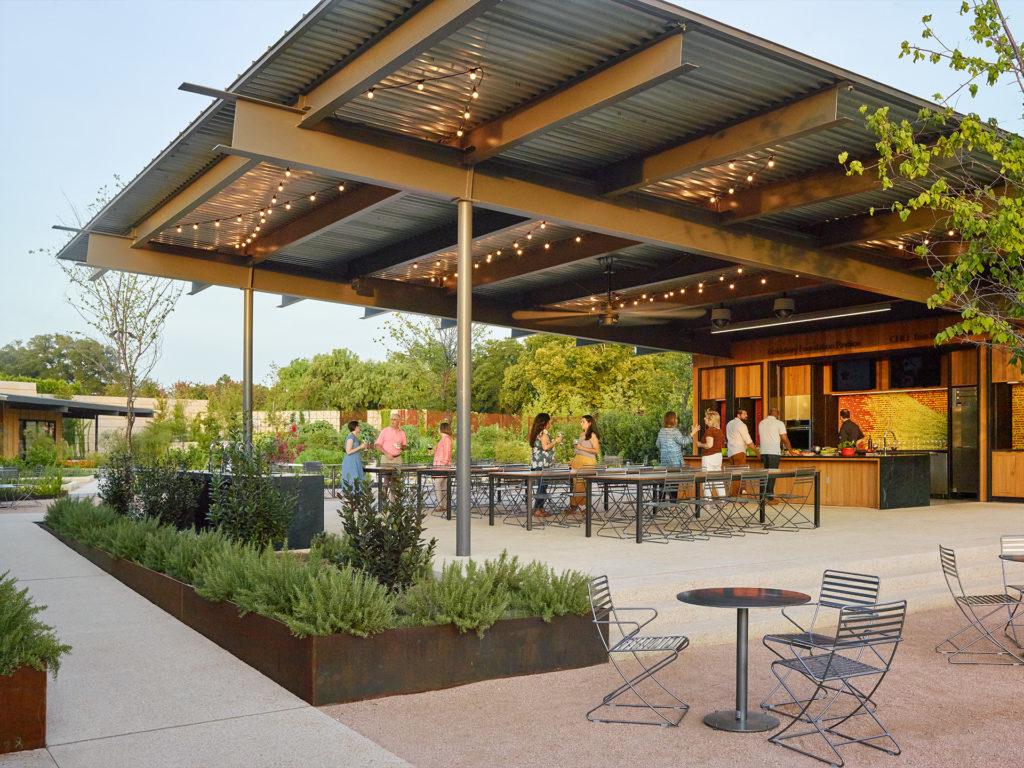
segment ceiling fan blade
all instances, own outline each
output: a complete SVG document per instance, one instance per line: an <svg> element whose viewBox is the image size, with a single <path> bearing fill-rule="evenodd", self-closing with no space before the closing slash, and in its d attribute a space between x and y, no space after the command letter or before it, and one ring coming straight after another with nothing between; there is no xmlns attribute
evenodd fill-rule
<svg viewBox="0 0 1024 768"><path fill-rule="evenodd" d="M680 308L658 310L650 309L623 309L619 312L626 313L633 317L660 318L668 321L674 319L693 319L701 317L706 314L706 309L678 307Z"/></svg>
<svg viewBox="0 0 1024 768"><path fill-rule="evenodd" d="M553 326L577 326L596 325L600 317L595 313L577 313L573 314L565 313L565 316L533 320L534 323Z"/></svg>
<svg viewBox="0 0 1024 768"><path fill-rule="evenodd" d="M580 312L568 310L517 310L512 313L513 319L522 320L551 320L566 319L576 317L586 317L593 313Z"/></svg>
<svg viewBox="0 0 1024 768"><path fill-rule="evenodd" d="M624 326L640 326L663 325L668 324L672 320L669 318L658 317L646 315L642 313L634 313L626 314L623 312L618 319L617 325Z"/></svg>

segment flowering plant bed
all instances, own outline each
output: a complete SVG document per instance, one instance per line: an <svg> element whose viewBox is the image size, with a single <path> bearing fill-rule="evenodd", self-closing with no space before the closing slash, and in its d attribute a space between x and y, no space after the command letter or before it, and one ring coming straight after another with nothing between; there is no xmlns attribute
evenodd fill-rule
<svg viewBox="0 0 1024 768"><path fill-rule="evenodd" d="M589 666L606 662L606 653L589 616L570 614L552 617L548 623L538 616L498 620L484 632L459 632L454 625L397 627L364 637L343 633L296 637L284 622L254 613L241 614L235 603L204 599L188 584L128 560L119 558L44 526L52 535L175 617L309 703L319 705L445 688L482 680Z"/></svg>

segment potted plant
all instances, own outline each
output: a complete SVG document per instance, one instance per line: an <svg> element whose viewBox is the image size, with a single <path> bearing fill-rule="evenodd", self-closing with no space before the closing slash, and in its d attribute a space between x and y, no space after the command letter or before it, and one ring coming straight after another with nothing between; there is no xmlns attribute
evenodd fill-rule
<svg viewBox="0 0 1024 768"><path fill-rule="evenodd" d="M47 671L56 676L62 656L71 650L70 646L61 644L50 626L39 621L35 616L46 607L35 605L29 596L27 588L18 591L15 578L5 571L0 577L0 714L0 753L41 748L45 746L46 702L46 679Z"/></svg>
<svg viewBox="0 0 1024 768"><path fill-rule="evenodd" d="M842 456L854 456L856 449L856 443L851 441L844 441L839 442L838 447Z"/></svg>

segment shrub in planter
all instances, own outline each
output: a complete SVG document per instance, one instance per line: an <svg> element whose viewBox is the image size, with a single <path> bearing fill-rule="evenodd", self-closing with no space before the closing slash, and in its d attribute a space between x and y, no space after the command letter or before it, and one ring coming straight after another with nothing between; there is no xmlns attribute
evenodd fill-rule
<svg viewBox="0 0 1024 768"><path fill-rule="evenodd" d="M373 577L388 589L398 591L406 588L430 574L436 539L431 539L428 544L423 539L425 512L417 510L411 491L397 474L391 484L391 492L378 502L373 496L372 485L369 479L360 484L347 484L344 490L343 505L339 511L345 535L342 552L338 559L338 565L352 567Z"/></svg>
<svg viewBox="0 0 1024 768"><path fill-rule="evenodd" d="M98 483L99 495L100 499L120 515L129 516L135 514L134 471L132 457L124 452L112 452L108 458Z"/></svg>
<svg viewBox="0 0 1024 768"><path fill-rule="evenodd" d="M512 599L506 586L496 581L496 571L485 566L481 568L471 560L466 565L464 573L462 562L451 562L445 565L439 578L430 577L414 585L403 593L400 608L408 616L413 624L426 625L454 624L460 632L474 630L482 638L484 631L506 615Z"/></svg>
<svg viewBox="0 0 1024 768"><path fill-rule="evenodd" d="M230 444L222 450L222 466L214 475L211 486L211 502L209 520L229 539L262 547L284 541L296 504L295 498L285 492L273 482L266 457L254 451L248 451L238 444Z"/></svg>
<svg viewBox="0 0 1024 768"><path fill-rule="evenodd" d="M0 575L0 716L0 753L45 746L45 675L48 670L55 678L59 669L61 657L71 651L70 646L60 643L51 627L35 618L46 607L35 605L29 596L27 588L19 590L15 579L7 571Z"/></svg>
<svg viewBox="0 0 1024 768"><path fill-rule="evenodd" d="M155 463L139 466L135 475L135 486L141 511L145 517L154 519L161 524L173 526L178 529L189 527L194 521L203 490L204 482L202 476L189 472L187 463L183 460L177 462Z"/></svg>

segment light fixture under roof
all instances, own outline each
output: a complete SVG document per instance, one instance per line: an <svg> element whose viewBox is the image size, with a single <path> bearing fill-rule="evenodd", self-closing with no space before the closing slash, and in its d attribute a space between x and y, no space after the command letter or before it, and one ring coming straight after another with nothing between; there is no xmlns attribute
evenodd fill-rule
<svg viewBox="0 0 1024 768"><path fill-rule="evenodd" d="M714 334L727 333L798 324L807 322L818 321L886 312L892 309L891 303L884 302L869 304L792 315L784 319L774 317L758 320L734 323L724 328L713 328L710 333Z"/></svg>

